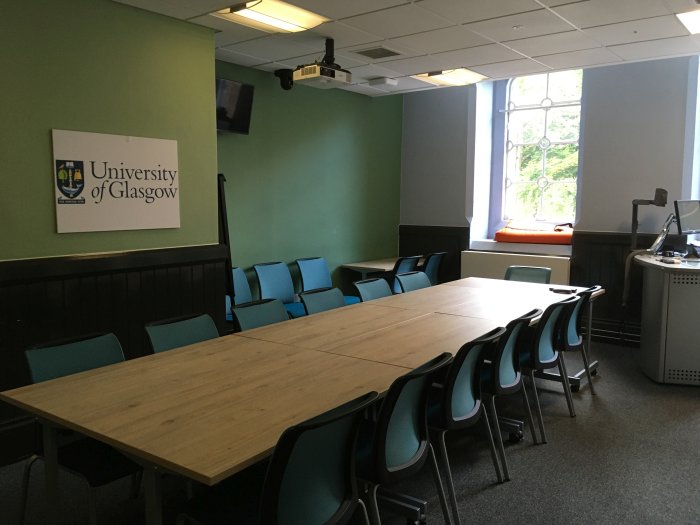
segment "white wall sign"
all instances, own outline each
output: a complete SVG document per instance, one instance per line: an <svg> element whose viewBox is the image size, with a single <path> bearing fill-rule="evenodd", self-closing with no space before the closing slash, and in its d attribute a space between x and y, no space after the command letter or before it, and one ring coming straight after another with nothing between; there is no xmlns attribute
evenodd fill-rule
<svg viewBox="0 0 700 525"><path fill-rule="evenodd" d="M52 130L53 139L55 200L58 233L144 229L180 228L177 141L61 130Z"/></svg>

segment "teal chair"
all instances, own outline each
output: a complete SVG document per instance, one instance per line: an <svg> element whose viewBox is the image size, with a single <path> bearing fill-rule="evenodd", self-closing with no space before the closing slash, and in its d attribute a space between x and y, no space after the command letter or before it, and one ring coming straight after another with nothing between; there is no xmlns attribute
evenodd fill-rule
<svg viewBox="0 0 700 525"><path fill-rule="evenodd" d="M289 320L289 316L281 301L274 299L259 300L236 306L232 310L232 317L235 331L239 332L284 321Z"/></svg>
<svg viewBox="0 0 700 525"><path fill-rule="evenodd" d="M94 525L97 521L96 504L93 490L128 476L132 476L132 498L137 497L142 471L141 467L113 448L99 441L81 436L66 430L59 430L57 456L59 467L83 479L88 487L89 521ZM120 343L113 333L106 334L86 336L54 342L31 348L24 351L32 382L37 383L125 361ZM19 524L23 524L25 520L29 485L32 467L41 456L33 455L26 463L23 475Z"/></svg>
<svg viewBox="0 0 700 525"><path fill-rule="evenodd" d="M146 325L145 327L153 352L157 353L168 350L193 344L199 342L219 337L219 332L211 317L207 314L201 314L201 315L172 318L153 322Z"/></svg>
<svg viewBox="0 0 700 525"><path fill-rule="evenodd" d="M393 295L391 288L385 279L381 278L372 278L354 282L353 284L359 295L362 302L364 302L376 299Z"/></svg>
<svg viewBox="0 0 700 525"><path fill-rule="evenodd" d="M234 292L233 303L228 293L225 297L226 303L226 320L230 322L233 321L231 310L232 306L253 302L251 289L244 270L239 267L232 267L232 273Z"/></svg>
<svg viewBox="0 0 700 525"><path fill-rule="evenodd" d="M306 314L303 304L297 301L294 286L289 269L286 264L280 262L259 263L253 266L257 276L259 285L261 299L278 299L284 304L291 317L301 317Z"/></svg>
<svg viewBox="0 0 700 525"><path fill-rule="evenodd" d="M439 284L440 269L447 252L435 252L427 255L422 266L418 267L418 270L425 272L433 286Z"/></svg>
<svg viewBox="0 0 700 525"><path fill-rule="evenodd" d="M300 293L300 297L304 306L307 315L309 315L345 306L346 304L342 292L337 288L325 288L327 289L315 290Z"/></svg>
<svg viewBox="0 0 700 525"><path fill-rule="evenodd" d="M371 520L374 525L380 525L378 494L380 486L391 484L404 480L418 473L429 460L446 524L451 522L434 450L430 442L427 420L428 397L433 380L446 370L452 358L450 353L443 353L425 364L396 379L389 388L378 411L375 421L365 420L361 428L357 454L358 468L358 476L367 486Z"/></svg>
<svg viewBox="0 0 700 525"><path fill-rule="evenodd" d="M414 271L412 272L397 274L395 279L398 281L401 292L404 293L432 286L430 280L424 272L420 271Z"/></svg>
<svg viewBox="0 0 700 525"><path fill-rule="evenodd" d="M577 296L572 296L549 306L544 312L536 325L527 329L527 332L519 342L519 356L521 368L530 377L539 423L541 437L543 442L547 442L541 411L540 403L535 381L535 372L558 367L569 411L571 417L575 417L575 413L572 396L565 364L562 356L558 349L563 327L564 332L568 323L568 318L573 312L576 306L580 304L581 298Z"/></svg>
<svg viewBox="0 0 700 525"><path fill-rule="evenodd" d="M506 280L510 280L546 284L550 283L551 273L551 268L545 267L524 266L512 265L507 268L504 278Z"/></svg>
<svg viewBox="0 0 700 525"><path fill-rule="evenodd" d="M325 258L321 257L311 257L307 258L296 259L296 263L299 269L301 280L302 292L320 289L332 288L333 286L329 269ZM345 305L360 303L360 298L356 296L344 296Z"/></svg>
<svg viewBox="0 0 700 525"><path fill-rule="evenodd" d="M505 332L505 328L497 328L488 333L463 345L459 350L452 361L443 380L433 383L428 410L429 426L435 437L432 441L437 442L443 469L446 474L447 484L454 520L459 525L460 520L452 475L445 438L448 431L456 431L468 428L482 420L490 449L493 464L498 482L503 481L498 462L496 449L488 417L481 400L481 388L480 384L481 368L485 352L496 344L499 339Z"/></svg>
<svg viewBox="0 0 700 525"><path fill-rule="evenodd" d="M404 256L397 259L392 270L385 275L386 278L392 289L393 293L401 293L400 285L396 279L397 274L415 271L421 256Z"/></svg>
<svg viewBox="0 0 700 525"><path fill-rule="evenodd" d="M509 471L499 425L499 420L495 401L496 397L520 393L526 414L526 422L531 432L533 443L538 443L534 427L532 414L526 390L523 383L517 344L522 332L527 328L532 321L542 314L541 310L535 309L522 316L509 322L506 326L504 333L500 336L497 344L486 351L481 371L481 388L488 402L489 417L501 460L503 476L506 481L510 479Z"/></svg>
<svg viewBox="0 0 700 525"><path fill-rule="evenodd" d="M359 499L355 471L355 449L358 426L363 414L377 399L377 392L371 392L312 419L289 428L280 436L262 482L258 467L254 467L223 482L213 490L190 501L179 517L178 523L195 523L203 525L232 524L307 525L348 524L359 510L361 519L369 525L369 520L363 502Z"/></svg>

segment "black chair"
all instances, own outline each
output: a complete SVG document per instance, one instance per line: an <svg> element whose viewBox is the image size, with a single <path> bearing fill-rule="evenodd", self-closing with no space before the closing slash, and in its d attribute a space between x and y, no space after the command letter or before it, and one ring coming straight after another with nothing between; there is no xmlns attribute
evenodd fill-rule
<svg viewBox="0 0 700 525"><path fill-rule="evenodd" d="M589 288L577 294L582 299L574 307L568 318L568 322L562 330L562 338L559 348L563 351L576 352L580 352L591 392L592 395L595 395L594 385L592 380L589 360L582 332L583 319L585 311L590 307L591 296L603 288L598 285Z"/></svg>
<svg viewBox="0 0 700 525"><path fill-rule="evenodd" d="M132 484L131 497L137 497L142 473L142 468L115 449L99 441L81 436L71 431L59 429L57 457L59 467L83 479L88 487L89 518L92 525L96 523L96 508L93 490L128 476L132 476ZM25 351L25 355L33 384L96 368L125 361L120 343L113 333L102 334L85 336L53 342L31 348ZM34 455L27 462L24 469L19 524L23 524L25 520L29 483L32 467L40 455Z"/></svg>
<svg viewBox="0 0 700 525"><path fill-rule="evenodd" d="M396 275L400 273L405 273L415 271L421 256L407 256L405 257L399 257L396 261L393 269L385 274L384 277L392 289L393 293L401 293L400 285L396 279Z"/></svg>
<svg viewBox="0 0 700 525"><path fill-rule="evenodd" d="M434 252L436 253L431 253L426 256L423 264L418 269L426 273L432 285L436 285L439 284L440 270L441 267L447 252Z"/></svg>
<svg viewBox="0 0 700 525"><path fill-rule="evenodd" d="M367 524L369 520L363 502L359 499L355 474L355 448L359 421L363 413L377 398L377 392L371 392L312 419L289 428L279 438L268 467L260 492L256 491L255 469L225 481L211 491L190 501L178 519L178 523L192 522L200 524L305 524L312 525L349 523L359 507Z"/></svg>
<svg viewBox="0 0 700 525"><path fill-rule="evenodd" d="M530 376L539 421L541 438L545 444L547 440L542 417L540 404L535 381L535 372L558 367L569 411L571 417L576 417L566 368L561 354L557 349L561 339L562 326L566 327L567 319L563 316L572 314L573 308L582 300L577 296L572 296L564 300L550 305L544 312L536 326L529 327L519 343L519 355L522 371Z"/></svg>
<svg viewBox="0 0 700 525"><path fill-rule="evenodd" d="M376 299L393 295L391 288L385 279L381 278L371 278L363 280L357 281L353 283L354 287L355 287L362 302L364 302Z"/></svg>
<svg viewBox="0 0 700 525"><path fill-rule="evenodd" d="M433 378L447 367L452 359L450 353L444 353L410 372L396 379L390 387L380 407L375 420L365 420L360 432L358 447L358 477L368 485L368 494L371 520L374 525L380 525L378 502L378 490L380 486L394 483L407 478L418 472L429 458L446 524L451 522L434 450L430 442L427 421L427 405L430 388Z"/></svg>
<svg viewBox="0 0 700 525"><path fill-rule="evenodd" d="M501 457L503 476L506 481L510 479L507 462L499 425L499 419L495 403L495 397L514 394L520 391L526 414L526 422L530 429L533 441L537 443L529 401L522 380L517 342L522 330L543 312L539 309L535 309L518 318L511 321L505 326L505 332L501 335L497 344L488 349L484 357L481 376L482 393L487 394L489 414L499 453Z"/></svg>
<svg viewBox="0 0 700 525"><path fill-rule="evenodd" d="M219 337L219 332L212 318L206 314L175 317L148 323L145 327L152 350L156 353L176 348Z"/></svg>
<svg viewBox="0 0 700 525"><path fill-rule="evenodd" d="M488 416L481 401L480 377L484 351L494 345L505 332L505 328L497 328L488 333L463 345L456 354L446 373L444 380L439 383L433 383L428 410L429 426L437 438L441 458L448 482L448 488L455 522L459 524L460 520L450 465L445 441L445 437L448 431L465 429L472 426L481 420L488 439L492 460L498 482L503 481L498 463L497 454Z"/></svg>
<svg viewBox="0 0 700 525"><path fill-rule="evenodd" d="M337 288L325 288L327 289L313 290L299 294L303 304L307 315L309 315L345 306L346 304L345 299L341 291Z"/></svg>
<svg viewBox="0 0 700 525"><path fill-rule="evenodd" d="M287 311L282 302L276 299L263 299L265 300L254 301L236 306L232 308L232 318L234 325L234 331L238 332L289 320L289 316Z"/></svg>

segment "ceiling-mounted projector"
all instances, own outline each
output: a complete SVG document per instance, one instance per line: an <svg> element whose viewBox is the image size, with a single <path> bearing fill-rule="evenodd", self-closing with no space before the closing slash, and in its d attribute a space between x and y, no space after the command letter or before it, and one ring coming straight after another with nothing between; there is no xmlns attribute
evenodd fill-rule
<svg viewBox="0 0 700 525"><path fill-rule="evenodd" d="M279 70L275 71L275 75L280 78L283 89L291 89L294 82L302 83L313 87L322 88L331 88L344 86L351 84L351 73L335 63L334 50L334 40L327 37L325 45L326 49L325 54L321 62L316 62L312 64L298 66L293 71L287 70Z"/></svg>

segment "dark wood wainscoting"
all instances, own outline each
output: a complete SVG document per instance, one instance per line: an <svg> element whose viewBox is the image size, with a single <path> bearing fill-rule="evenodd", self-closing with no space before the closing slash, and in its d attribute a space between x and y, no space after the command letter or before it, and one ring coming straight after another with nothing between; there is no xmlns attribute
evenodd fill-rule
<svg viewBox="0 0 700 525"><path fill-rule="evenodd" d="M624 344L639 344L641 312L642 282L642 270L637 264L630 264L629 279L629 295L625 306L623 306L623 297L625 262L630 251L631 235L626 233L575 231L573 236L570 281L572 285L585 286L600 284L606 289L606 294L595 302L593 325L593 334L597 339ZM685 246L685 237L669 235L666 243L666 247L678 249ZM639 234L637 239L638 249L648 248L657 236L649 234Z"/></svg>
<svg viewBox="0 0 700 525"><path fill-rule="evenodd" d="M146 322L193 313L209 313L223 334L226 328L224 305L227 249L221 244L145 251L0 262L0 391L28 384L30 380L23 353L26 348L43 342L97 332L114 332L120 340L127 359L148 355L150 351L144 328ZM10 406L0 402L0 463L6 463L29 453L35 449L36 431L27 416Z"/></svg>
<svg viewBox="0 0 700 525"><path fill-rule="evenodd" d="M440 282L460 279L461 252L469 247L469 227L427 226L399 225L399 256L405 256L445 251L447 254L440 271Z"/></svg>

